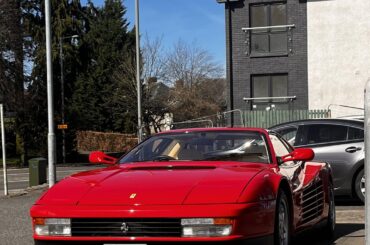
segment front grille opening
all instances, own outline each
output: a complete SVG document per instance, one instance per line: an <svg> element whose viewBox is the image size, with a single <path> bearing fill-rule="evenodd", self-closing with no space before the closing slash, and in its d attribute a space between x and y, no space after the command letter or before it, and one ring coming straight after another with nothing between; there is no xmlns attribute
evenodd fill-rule
<svg viewBox="0 0 370 245"><path fill-rule="evenodd" d="M179 219L128 219L106 218L100 218L78 219L76 218L71 220L72 236L77 236L92 237L96 236L105 237L181 237L182 233L181 220Z"/></svg>

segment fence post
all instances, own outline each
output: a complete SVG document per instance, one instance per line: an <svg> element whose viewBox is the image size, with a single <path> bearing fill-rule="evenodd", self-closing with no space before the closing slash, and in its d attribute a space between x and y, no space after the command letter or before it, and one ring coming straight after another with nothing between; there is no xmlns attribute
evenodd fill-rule
<svg viewBox="0 0 370 245"><path fill-rule="evenodd" d="M7 197L8 193L8 186L7 175L6 156L6 149L5 134L4 117L3 108L3 104L0 104L0 112L1 126L1 130L2 148L2 156L3 162L4 188L4 193Z"/></svg>

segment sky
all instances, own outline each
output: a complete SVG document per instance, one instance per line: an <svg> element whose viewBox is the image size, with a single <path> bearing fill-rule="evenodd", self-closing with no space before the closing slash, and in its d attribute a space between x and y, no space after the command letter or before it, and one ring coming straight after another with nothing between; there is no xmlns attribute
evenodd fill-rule
<svg viewBox="0 0 370 245"><path fill-rule="evenodd" d="M214 60L224 66L226 62L225 27L224 5L216 3L216 0L140 0L140 32L142 36L147 34L150 39L163 38L163 48L169 49L180 39L190 44L194 43L207 51L216 59ZM127 9L127 17L132 28L135 22L135 0L124 0L123 2ZM103 4L104 0L93 0L95 5L100 6ZM86 3L86 0L82 0L81 3Z"/></svg>

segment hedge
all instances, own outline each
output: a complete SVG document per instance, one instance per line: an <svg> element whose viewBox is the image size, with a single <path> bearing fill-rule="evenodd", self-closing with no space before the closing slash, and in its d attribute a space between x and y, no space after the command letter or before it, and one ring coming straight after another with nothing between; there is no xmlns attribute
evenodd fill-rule
<svg viewBox="0 0 370 245"><path fill-rule="evenodd" d="M89 131L78 131L76 135L77 145L77 151L80 153L84 153L94 151L101 151L109 153L118 152L126 152L130 150L137 145L138 140L136 136L131 134L112 133L108 133Z"/></svg>

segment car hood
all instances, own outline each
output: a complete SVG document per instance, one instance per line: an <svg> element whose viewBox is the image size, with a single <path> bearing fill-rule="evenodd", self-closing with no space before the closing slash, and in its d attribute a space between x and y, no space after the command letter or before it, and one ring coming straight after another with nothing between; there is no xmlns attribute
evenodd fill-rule
<svg viewBox="0 0 370 245"><path fill-rule="evenodd" d="M189 162L185 163L175 162L157 163L146 162L148 163L140 163L120 165L104 169L79 173L65 179L54 186L36 203L40 205L96 205L169 205L192 204L213 204L236 203L239 197L251 179L258 173L264 169L266 165L261 164L245 163L241 164L231 163L198 162L194 163Z"/></svg>

